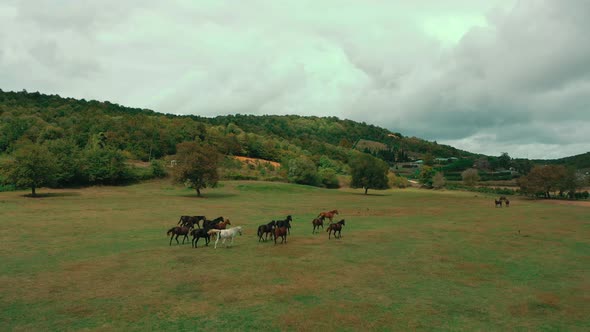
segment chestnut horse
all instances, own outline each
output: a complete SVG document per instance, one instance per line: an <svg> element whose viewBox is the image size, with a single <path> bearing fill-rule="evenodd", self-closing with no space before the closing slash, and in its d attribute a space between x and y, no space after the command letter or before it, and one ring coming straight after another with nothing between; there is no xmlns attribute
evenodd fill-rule
<svg viewBox="0 0 590 332"><path fill-rule="evenodd" d="M290 225L290 221L292 221L292 219L290 215L284 220L280 220L276 222L276 226L274 229L274 238L275 246L277 243L277 237L281 236L281 243L285 243L286 245L287 239L288 230L291 226Z"/></svg>
<svg viewBox="0 0 590 332"><path fill-rule="evenodd" d="M330 210L332 211L322 212L316 217L319 218L323 218L323 219L327 218L331 221L329 222L332 223L332 220L335 215L339 214L340 213L336 210Z"/></svg>
<svg viewBox="0 0 590 332"><path fill-rule="evenodd" d="M334 232L335 238L341 238L341 232L342 228L345 224L345 220L343 218L342 220L336 223L332 223L327 227L326 231L330 232L329 233L329 239L331 238L330 236L332 232ZM338 235L335 234L338 232Z"/></svg>
<svg viewBox="0 0 590 332"><path fill-rule="evenodd" d="M319 217L321 218L316 218L312 220L313 229L312 234L315 234L316 229L316 227L319 233L319 227L321 226L323 230L324 217Z"/></svg>

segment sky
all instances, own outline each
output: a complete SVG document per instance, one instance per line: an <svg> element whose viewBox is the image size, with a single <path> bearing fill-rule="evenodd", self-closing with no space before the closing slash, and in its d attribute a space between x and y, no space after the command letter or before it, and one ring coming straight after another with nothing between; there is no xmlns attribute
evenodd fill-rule
<svg viewBox="0 0 590 332"><path fill-rule="evenodd" d="M590 152L590 0L419 0L397 1L375 0L251 0L247 1L201 0L197 1L113 0L1 0L0 5L0 89L7 91L36 91L68 97L100 100L167 113L212 116L230 114L287 114L331 116L373 124L407 136L415 136L472 152L495 156L506 152L513 158L550 159Z"/></svg>

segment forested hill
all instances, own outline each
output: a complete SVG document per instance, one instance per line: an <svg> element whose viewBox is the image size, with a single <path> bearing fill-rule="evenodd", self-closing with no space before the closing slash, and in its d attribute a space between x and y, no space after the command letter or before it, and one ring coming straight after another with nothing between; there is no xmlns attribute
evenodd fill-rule
<svg viewBox="0 0 590 332"><path fill-rule="evenodd" d="M436 157L449 157L472 156L473 154L443 145L413 137L407 137L373 125L330 117L278 116L230 115L211 118L196 116L182 116L158 113L147 109L131 108L108 102L89 101L37 93L0 91L0 154L11 152L19 141L25 139L39 143L49 140L68 139L81 148L94 144L103 144L126 152L130 158L145 160L174 154L177 143L198 139L207 141L225 154L237 155L281 161L305 151L317 160L321 154L343 162L347 162L347 152L360 140L380 142L384 151L371 151L377 156L390 161L412 158L419 158L426 153Z"/></svg>

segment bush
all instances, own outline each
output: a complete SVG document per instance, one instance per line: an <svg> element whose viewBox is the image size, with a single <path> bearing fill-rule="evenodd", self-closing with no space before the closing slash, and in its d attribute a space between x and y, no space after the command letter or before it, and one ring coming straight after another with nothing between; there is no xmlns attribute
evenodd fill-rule
<svg viewBox="0 0 590 332"><path fill-rule="evenodd" d="M318 173L319 176L322 184L327 188L339 188L340 186L336 173L333 169L327 168L322 168Z"/></svg>
<svg viewBox="0 0 590 332"><path fill-rule="evenodd" d="M162 178L166 176L167 174L165 167L163 162L159 160L153 159L150 165L152 176L156 178Z"/></svg>

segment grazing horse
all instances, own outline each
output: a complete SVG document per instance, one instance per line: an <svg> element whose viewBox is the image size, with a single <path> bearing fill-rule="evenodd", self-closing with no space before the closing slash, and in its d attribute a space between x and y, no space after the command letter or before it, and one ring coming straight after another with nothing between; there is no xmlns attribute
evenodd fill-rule
<svg viewBox="0 0 590 332"><path fill-rule="evenodd" d="M204 220L203 223L203 228L209 228L209 229L214 227L214 225L215 225L225 220L224 219L222 216L221 216L211 220Z"/></svg>
<svg viewBox="0 0 590 332"><path fill-rule="evenodd" d="M331 238L330 236L333 231L335 238L341 238L341 232L342 228L345 224L345 220L343 218L342 220L336 223L330 223L326 230L327 231L329 232L329 239ZM335 234L338 232L338 235Z"/></svg>
<svg viewBox="0 0 590 332"><path fill-rule="evenodd" d="M192 227L178 226L174 226L176 227L173 227L167 231L167 236L171 236L169 245L171 245L172 240L176 235L176 241L179 245L178 236L183 235L184 235L183 239L182 244L184 244L185 239L188 240L188 235Z"/></svg>
<svg viewBox="0 0 590 332"><path fill-rule="evenodd" d="M319 218L327 218L331 221L329 222L332 223L332 220L335 215L339 214L340 213L336 210L332 210L330 211L324 212L320 212L320 214L316 217Z"/></svg>
<svg viewBox="0 0 590 332"><path fill-rule="evenodd" d="M312 220L313 229L312 234L314 234L317 227L318 233L319 231L319 227L321 226L323 230L324 217L319 217L321 218L316 218Z"/></svg>
<svg viewBox="0 0 590 332"><path fill-rule="evenodd" d="M217 234L217 238L215 242L215 249L220 238L222 238L223 239L222 244L225 244L226 239L231 238L231 245L233 245L233 243L234 239L237 234L242 235L242 228L241 226L237 226L229 229L225 229L221 230L217 229L212 229L208 231L209 236L210 235ZM227 243L226 246L227 248Z"/></svg>
<svg viewBox="0 0 590 332"><path fill-rule="evenodd" d="M495 200L494 198L495 203L495 207L502 207L502 200Z"/></svg>
<svg viewBox="0 0 590 332"><path fill-rule="evenodd" d="M210 235L208 234L208 230L203 228L198 228L200 229L195 229L191 231L192 239L192 247L197 248L197 243L200 238L204 238L205 239L205 243L206 247L210 241Z"/></svg>
<svg viewBox="0 0 590 332"><path fill-rule="evenodd" d="M178 225L188 227L192 226L194 229L194 225L197 225L200 229L199 221L203 220L203 221L207 220L205 216L181 216Z"/></svg>
<svg viewBox="0 0 590 332"><path fill-rule="evenodd" d="M259 242L263 240L263 234L264 236L264 241L266 241L270 233L271 235L273 230L276 225L276 221L274 220L270 222L264 225L260 225L258 228L257 233L259 238Z"/></svg>

